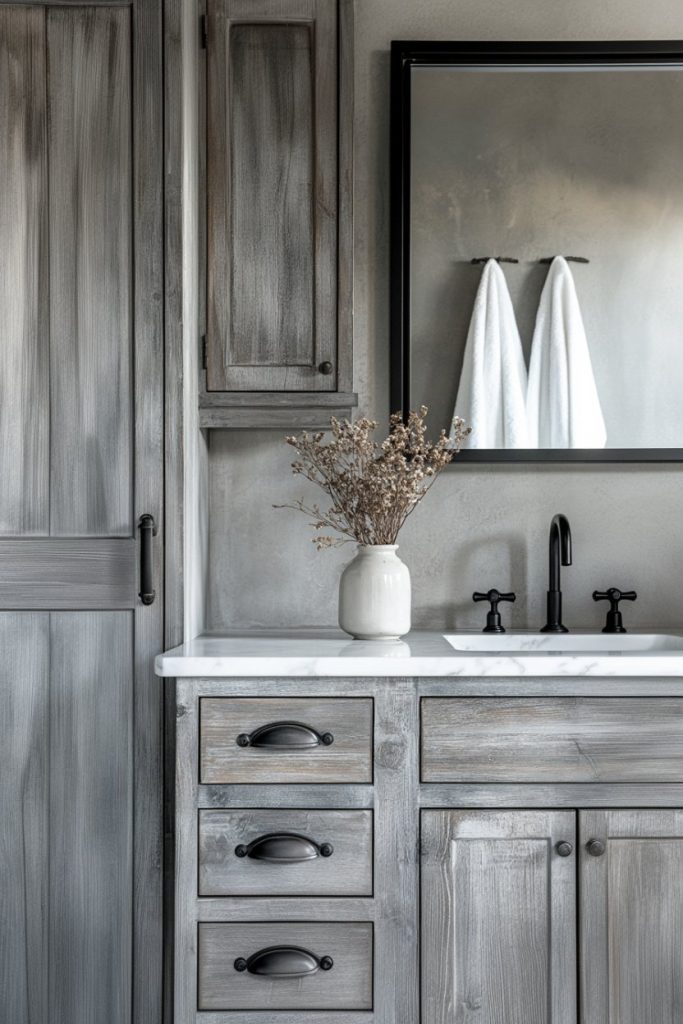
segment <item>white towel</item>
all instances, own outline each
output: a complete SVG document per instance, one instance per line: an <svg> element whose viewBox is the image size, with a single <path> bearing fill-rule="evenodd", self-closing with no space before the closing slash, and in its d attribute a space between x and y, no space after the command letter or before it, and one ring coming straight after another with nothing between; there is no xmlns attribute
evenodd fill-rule
<svg viewBox="0 0 683 1024"><path fill-rule="evenodd" d="M466 443L467 448L490 449L528 448L526 407L527 373L513 308L505 277L498 263L492 259L485 264L475 301L467 338L462 369L454 411L473 430Z"/></svg>
<svg viewBox="0 0 683 1024"><path fill-rule="evenodd" d="M533 337L529 371L527 403L530 446L543 449L604 448L606 441L606 430L592 367L588 345L573 278L566 260L558 255L551 264L540 300Z"/></svg>

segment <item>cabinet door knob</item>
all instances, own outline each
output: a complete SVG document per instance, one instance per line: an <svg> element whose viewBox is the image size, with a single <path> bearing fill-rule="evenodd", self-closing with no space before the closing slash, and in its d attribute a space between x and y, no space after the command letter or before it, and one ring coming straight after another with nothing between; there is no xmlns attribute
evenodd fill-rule
<svg viewBox="0 0 683 1024"><path fill-rule="evenodd" d="M333 961L331 957L327 956L318 957L309 951L295 946L273 946L258 951L247 958L239 957L234 961L234 967L237 972L244 972L274 978L302 978L315 973L319 970L327 971L333 968Z"/></svg>
<svg viewBox="0 0 683 1024"><path fill-rule="evenodd" d="M606 847L603 841L596 839L592 839L587 842L586 847L588 853L592 856L597 857L601 856L605 853Z"/></svg>
<svg viewBox="0 0 683 1024"><path fill-rule="evenodd" d="M251 734L243 733L239 734L236 739L237 745L241 747L250 747L274 750L296 750L311 749L321 745L328 746L335 742L332 734L328 732L320 734L313 728L303 723L292 721L281 721L267 724L256 729Z"/></svg>
<svg viewBox="0 0 683 1024"><path fill-rule="evenodd" d="M557 853L560 857L568 857L572 854L573 850L573 846L570 842L566 841L561 841L557 843L555 848Z"/></svg>
<svg viewBox="0 0 683 1024"><path fill-rule="evenodd" d="M331 375L333 372L333 364L329 361L324 361L319 364L318 368L319 372L323 375Z"/></svg>

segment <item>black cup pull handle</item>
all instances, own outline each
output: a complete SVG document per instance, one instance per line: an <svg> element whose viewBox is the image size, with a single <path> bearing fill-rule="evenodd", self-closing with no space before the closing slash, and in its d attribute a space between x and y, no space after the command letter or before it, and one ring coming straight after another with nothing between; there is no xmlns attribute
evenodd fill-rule
<svg viewBox="0 0 683 1024"><path fill-rule="evenodd" d="M321 745L328 746L335 742L332 734L328 732L321 734L311 727L302 723L293 721L280 721L267 724L258 728L251 733L242 733L237 736L236 742L239 747L252 747L260 749L276 751L294 751L312 749Z"/></svg>
<svg viewBox="0 0 683 1024"><path fill-rule="evenodd" d="M144 605L150 605L154 602L156 595L154 587L153 558L153 547L152 540L157 534L157 528L154 518L151 514L143 514L138 521L138 527L140 534L140 588L139 597Z"/></svg>
<svg viewBox="0 0 683 1024"><path fill-rule="evenodd" d="M307 837L294 833L283 832L263 835L251 841L248 845L240 844L235 849L235 855L240 858L248 858L269 863L280 864L290 864L301 863L314 860L320 857L327 858L333 854L333 846L327 842L319 844Z"/></svg>
<svg viewBox="0 0 683 1024"><path fill-rule="evenodd" d="M304 948L293 946L273 946L258 951L247 958L239 957L234 962L235 971L272 978L303 978L314 974L319 970L327 971L333 968L333 959L328 956L319 957Z"/></svg>

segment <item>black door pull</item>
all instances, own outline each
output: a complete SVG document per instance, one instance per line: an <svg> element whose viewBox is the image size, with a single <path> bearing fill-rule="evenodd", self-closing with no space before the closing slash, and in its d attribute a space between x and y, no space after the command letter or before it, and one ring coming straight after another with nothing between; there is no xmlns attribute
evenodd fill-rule
<svg viewBox="0 0 683 1024"><path fill-rule="evenodd" d="M144 605L150 605L154 602L156 595L154 585L152 540L157 534L157 528L154 518L151 514L143 514L138 521L138 528L140 532L140 588L139 597Z"/></svg>
<svg viewBox="0 0 683 1024"><path fill-rule="evenodd" d="M239 972L248 972L255 975L274 978L301 978L314 974L319 970L328 971L333 967L333 961L331 957L327 956L318 957L314 954L302 948L294 946L274 946L260 950L247 958L239 957L234 962L234 969Z"/></svg>
<svg viewBox="0 0 683 1024"><path fill-rule="evenodd" d="M331 856L333 852L333 846L327 842L320 844L309 838L295 833L282 832L263 835L253 840L247 845L240 844L235 849L235 855L239 858L249 858L270 863L293 864L314 860L320 857L326 858Z"/></svg>
<svg viewBox="0 0 683 1024"><path fill-rule="evenodd" d="M237 736L236 742L239 747L250 747L273 750L300 750L311 749L321 745L330 746L334 740L333 735L328 732L320 734L313 728L302 723L291 721L281 721L260 726L250 734L242 733Z"/></svg>

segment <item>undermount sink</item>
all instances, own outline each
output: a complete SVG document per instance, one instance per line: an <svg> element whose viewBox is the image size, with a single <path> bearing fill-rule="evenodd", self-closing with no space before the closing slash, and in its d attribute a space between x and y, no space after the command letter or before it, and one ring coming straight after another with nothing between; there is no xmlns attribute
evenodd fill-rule
<svg viewBox="0 0 683 1024"><path fill-rule="evenodd" d="M584 633L551 634L533 633L514 633L444 634L444 639L457 651L487 654L516 654L551 653L556 654L625 653L683 651L683 637L671 634L624 633L620 634Z"/></svg>

